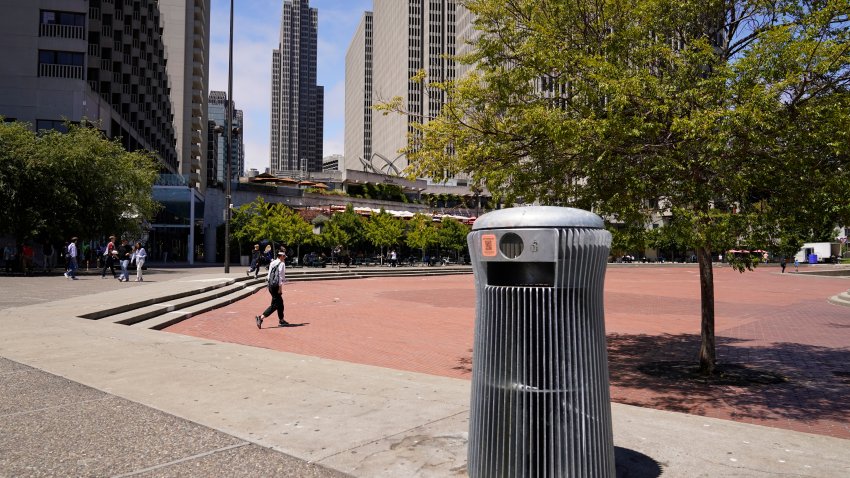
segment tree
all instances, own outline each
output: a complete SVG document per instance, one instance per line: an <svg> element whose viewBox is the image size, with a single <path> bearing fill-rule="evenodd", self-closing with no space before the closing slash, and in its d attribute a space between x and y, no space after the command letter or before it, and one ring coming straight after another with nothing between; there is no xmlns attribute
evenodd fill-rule
<svg viewBox="0 0 850 478"><path fill-rule="evenodd" d="M382 208L379 213L370 216L364 225L365 238L374 245L380 247L381 251L381 261L383 264L384 248L398 243L402 236L403 232L403 223L398 219L389 214Z"/></svg>
<svg viewBox="0 0 850 478"><path fill-rule="evenodd" d="M467 247L467 236L469 232L469 228L456 219L446 217L442 220L440 228L438 230L438 236L441 247L454 251L457 259L462 250Z"/></svg>
<svg viewBox="0 0 850 478"><path fill-rule="evenodd" d="M300 246L303 244L309 244L314 237L312 225L307 221L296 211L282 205L279 211L282 216L283 233L282 238L287 244L296 246L296 254L300 257Z"/></svg>
<svg viewBox="0 0 850 478"><path fill-rule="evenodd" d="M255 200L238 208L234 212L232 223L233 227L233 236L240 241L245 240L254 241L270 240L274 249L276 241L298 246L300 254L300 245L308 242L313 235L311 225L295 211L281 203L267 203L263 198L258 196Z"/></svg>
<svg viewBox="0 0 850 478"><path fill-rule="evenodd" d="M715 372L713 255L739 243L755 246L768 229L775 238L792 222L816 228L850 222L850 203L839 200L850 187L850 65L849 0L798 1L724 0L683 0L542 2L527 0L469 0L466 5L476 16L475 26L480 32L472 54L460 60L475 65L475 71L459 80L428 85L444 91L447 99L438 116L417 127L407 150L411 176L439 178L446 174L468 173L474 182L512 198L590 209L615 222L634 223L649 212L671 211L684 239L698 256L702 308L699 362L703 374ZM399 100L379 106L384 110L401 110ZM743 271L747 264L733 264Z"/></svg>
<svg viewBox="0 0 850 478"><path fill-rule="evenodd" d="M128 152L124 150L119 140L110 141L98 130L87 124L77 125L67 124L68 132L50 131L34 134L27 124L16 122L0 122L0 197L7 211L0 219L0 232L12 234L19 244L38 235L59 238L73 234L82 237L95 237L106 231L117 231L138 235L143 224L153 218L160 205L152 198L152 187L159 169L156 160L150 153L142 151Z"/></svg>
<svg viewBox="0 0 850 478"><path fill-rule="evenodd" d="M438 239L437 231L433 226L432 218L421 213L417 213L407 222L406 233L406 244L413 249L420 249L422 253L422 259L424 262L425 250L429 247L437 243Z"/></svg>
<svg viewBox="0 0 850 478"><path fill-rule="evenodd" d="M336 213L331 217L331 221L341 229L347 236L347 242L338 243L346 247L358 245L365 241L364 223L363 218L354 211L353 205L349 203L343 212Z"/></svg>

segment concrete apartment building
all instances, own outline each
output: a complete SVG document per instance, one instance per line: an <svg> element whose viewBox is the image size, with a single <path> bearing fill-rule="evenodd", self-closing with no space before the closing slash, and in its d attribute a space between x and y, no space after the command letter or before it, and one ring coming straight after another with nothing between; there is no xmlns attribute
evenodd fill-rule
<svg viewBox="0 0 850 478"><path fill-rule="evenodd" d="M96 123L111 138L120 137L127 150L145 149L154 152L159 159L162 173L178 173L180 165L176 150L171 99L168 95L169 84L160 14L157 3L152 1L92 0L28 0L30 1L3 1L3 14L0 18L0 105L0 114L8 120L26 121L37 129L63 129L64 120L78 122L84 119Z"/></svg>
<svg viewBox="0 0 850 478"><path fill-rule="evenodd" d="M427 73L427 81L450 81L456 77L455 55L457 46L457 20L462 6L455 0L373 0L373 11L365 13L349 47L346 60L345 168L394 175L399 175L407 165L407 158L398 152L407 146L408 134L416 134L411 124L425 121L439 112L445 100L442 92L410 79L422 69ZM406 116L395 114L373 114L369 108L375 103L388 101L401 96L403 109L411 114Z"/></svg>
<svg viewBox="0 0 850 478"><path fill-rule="evenodd" d="M210 91L208 103L209 119L213 129L210 134L215 143L216 151L212 162L208 162L208 168L212 168L212 171L207 170L208 186L217 186L222 185L226 182L227 140L226 128L227 114L227 93L222 91ZM233 127L237 133L232 135L231 156L231 181L236 182L244 173L244 148L243 121L244 115L242 110L236 109L233 103Z"/></svg>
<svg viewBox="0 0 850 478"><path fill-rule="evenodd" d="M169 62L168 74L170 79L177 146L176 150L180 161L180 172L191 186L203 192L206 188L207 146L208 127L206 99L209 77L210 13L210 0L158 0L164 29L163 36ZM118 4L127 0L113 0ZM154 3L149 1L142 3Z"/></svg>
<svg viewBox="0 0 850 478"><path fill-rule="evenodd" d="M270 126L271 132L271 144L270 167L272 174L297 176L306 172L322 172L324 88L316 84L317 66L318 10L309 7L309 0L285 0L283 4L279 47L272 52L272 105Z"/></svg>

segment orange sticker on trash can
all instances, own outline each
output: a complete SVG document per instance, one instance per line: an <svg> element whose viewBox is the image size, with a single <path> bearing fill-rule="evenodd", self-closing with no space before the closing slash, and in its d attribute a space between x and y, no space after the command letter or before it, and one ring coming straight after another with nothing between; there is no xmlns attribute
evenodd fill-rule
<svg viewBox="0 0 850 478"><path fill-rule="evenodd" d="M481 241L482 255L486 257L495 257L497 254L497 245L496 236L493 234L485 234L481 236Z"/></svg>

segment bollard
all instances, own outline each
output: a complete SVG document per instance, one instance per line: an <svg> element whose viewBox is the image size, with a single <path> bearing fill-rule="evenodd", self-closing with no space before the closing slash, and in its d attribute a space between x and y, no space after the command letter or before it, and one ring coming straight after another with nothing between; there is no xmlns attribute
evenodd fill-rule
<svg viewBox="0 0 850 478"><path fill-rule="evenodd" d="M488 213L477 219L468 238L476 282L476 308L468 460L470 478L515 477L614 477L615 470L603 304L603 284L611 237L599 216L579 209L543 206L505 209Z"/></svg>

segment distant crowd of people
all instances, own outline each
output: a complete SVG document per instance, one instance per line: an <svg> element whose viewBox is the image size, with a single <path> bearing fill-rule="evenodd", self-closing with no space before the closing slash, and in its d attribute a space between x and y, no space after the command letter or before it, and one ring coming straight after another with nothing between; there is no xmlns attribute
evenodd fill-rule
<svg viewBox="0 0 850 478"><path fill-rule="evenodd" d="M141 241L132 246L126 238L117 243L115 236L110 236L106 244L79 244L79 239L75 236L61 246L48 241L37 245L39 255L31 242L26 242L18 249L13 242L8 242L3 245L3 268L6 273L21 272L28 275L38 271L49 274L61 266L64 271L63 275L70 280L77 280L78 271L84 260L87 268L101 269L101 278L107 279L107 271L111 272L111 277L122 282L130 282L130 267L136 267L135 281L144 281L144 268L148 254Z"/></svg>

